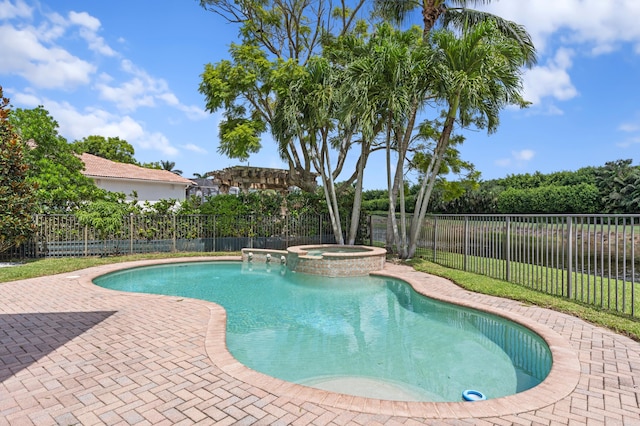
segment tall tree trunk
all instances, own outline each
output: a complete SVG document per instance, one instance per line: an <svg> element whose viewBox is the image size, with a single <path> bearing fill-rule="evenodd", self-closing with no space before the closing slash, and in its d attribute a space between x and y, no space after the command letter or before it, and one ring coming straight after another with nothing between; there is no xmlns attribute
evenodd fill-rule
<svg viewBox="0 0 640 426"><path fill-rule="evenodd" d="M327 174L329 187L329 191L324 191L329 193L333 214L332 223L333 221L334 234L337 244L344 245L344 237L342 231L340 214L334 180L331 168L330 156L327 147L326 138L323 142L323 149L324 161L327 166Z"/></svg>
<svg viewBox="0 0 640 426"><path fill-rule="evenodd" d="M401 194L403 193L404 185L404 165L407 150L404 145L403 139L398 135L398 157L392 190L389 197L391 217L391 223L393 232L394 240L399 257L402 258L406 257L405 248L406 248L405 239L406 235L401 235L398 226L398 221L395 212L395 208L397 200L400 198L402 204L402 199ZM401 221L404 220L405 211L401 203L400 205Z"/></svg>
<svg viewBox="0 0 640 426"><path fill-rule="evenodd" d="M348 239L348 244L353 245L356 239L359 226L362 198L362 194L364 170L367 162L369 149L369 144L363 140L361 143L361 154L357 166L357 173L358 173L355 190L352 211L350 227Z"/></svg>
<svg viewBox="0 0 640 426"><path fill-rule="evenodd" d="M400 202L400 234L401 232L400 241L401 247L399 251L402 257L407 257L407 236L406 217L405 194L405 186L403 182L400 188L400 194L399 198Z"/></svg>
<svg viewBox="0 0 640 426"><path fill-rule="evenodd" d="M386 232L385 247L388 253L392 253L395 242L393 238L392 216L396 213L393 207L392 209L390 194L392 193L391 161L391 118L387 124L386 141L386 152L387 184L387 192L390 202L388 210Z"/></svg>
<svg viewBox="0 0 640 426"><path fill-rule="evenodd" d="M402 131L396 132L397 138L397 146L398 156L394 181L392 190L389 194L391 221L395 243L398 250L398 254L400 258L406 258L407 254L405 250L407 246L406 241L406 233L400 238L400 233L395 215L395 204L398 198L400 192L400 188L404 189L404 165L414 126L418 108L418 101L414 100L407 124ZM406 220L406 213L401 205L401 222ZM391 210L393 205L393 211Z"/></svg>
<svg viewBox="0 0 640 426"><path fill-rule="evenodd" d="M436 181L442 161L447 149L452 131L454 126L460 99L459 93L450 104L449 110L444 124L443 129L421 186L417 199L411 226L408 252L407 258L413 257L416 251L419 232L424 219L434 185Z"/></svg>
<svg viewBox="0 0 640 426"><path fill-rule="evenodd" d="M423 34L425 39L429 33L432 29L440 16L446 9L446 7L443 0L423 0L422 2L423 10L422 8L423 24Z"/></svg>
<svg viewBox="0 0 640 426"><path fill-rule="evenodd" d="M338 207L337 198L331 168L330 160L325 140L323 142L323 146L319 153L316 146L315 148L314 165L319 174L320 173L323 184L325 198L331 221L335 239L337 244L344 245L344 238L342 233L340 215Z"/></svg>

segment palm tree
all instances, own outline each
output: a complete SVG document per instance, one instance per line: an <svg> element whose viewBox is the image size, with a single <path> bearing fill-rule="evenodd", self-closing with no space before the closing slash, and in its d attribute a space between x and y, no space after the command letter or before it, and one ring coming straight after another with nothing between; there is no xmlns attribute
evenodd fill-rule
<svg viewBox="0 0 640 426"><path fill-rule="evenodd" d="M517 24L492 14L467 8L468 5L489 4L493 0L374 0L374 7L380 16L397 23L404 22L417 9L421 11L423 26L423 35L426 39L439 22L443 28L454 27L460 30L466 26L474 26L489 19L495 22L498 30L504 35L516 41L522 50L529 66L535 64L536 60L535 49L529 35L523 26ZM450 8L447 3L456 6Z"/></svg>
<svg viewBox="0 0 640 426"><path fill-rule="evenodd" d="M175 165L175 163L176 162L160 160L161 169L164 170L169 171L178 175L182 175L182 170L176 169L174 169Z"/></svg>
<svg viewBox="0 0 640 426"><path fill-rule="evenodd" d="M404 32L393 29L388 23L377 26L375 33L364 47L362 54L347 66L346 85L350 92L345 103L350 114L355 117L362 136L362 150L369 152L374 139L384 130L383 144L387 154L388 189L390 204L389 216L390 222L389 230L394 234L387 239L400 242L400 235L406 235L403 222L403 232L399 232L394 212L398 196L403 209L403 175L404 165L412 138L412 133L417 115L427 96L428 86L425 76L429 74L430 52L429 46L424 42L420 32L414 29ZM391 180L391 153L392 147L398 153L395 174ZM365 162L358 163L359 181L361 180Z"/></svg>
<svg viewBox="0 0 640 426"><path fill-rule="evenodd" d="M488 4L492 0L451 0L447 2L443 0L374 0L374 7L377 13L382 17L397 23L402 23L413 13L419 10L422 18L422 34L425 41L432 42L430 35L434 28L453 29L460 33L467 32L469 28L491 20L494 26L494 31L500 33L503 38L511 40L519 50L519 55L523 60L523 65L532 66L536 61L535 50L530 37L523 26L488 13L465 8L469 5ZM390 214L388 223L387 240L394 238L388 245L396 244L399 248L401 258L405 257L409 252L403 252L403 241L399 241L397 230L392 229L395 215L394 206L390 205ZM442 158L447 151L448 141L446 146L442 147L431 158L435 160L439 155L438 167L428 171L433 174L433 180L438 173ZM402 185L398 187L401 209L404 207ZM431 190L420 193L428 198L421 201L427 203ZM425 75L425 78L440 78L437 74ZM414 215L414 233L417 219L420 215ZM390 201L394 201L392 191L390 191ZM447 142L451 135L443 135ZM427 100L423 100L419 105L423 106ZM402 164L399 171L405 171ZM456 7L447 7L448 3ZM405 216L401 212L401 218Z"/></svg>
<svg viewBox="0 0 640 426"><path fill-rule="evenodd" d="M437 53L436 64L437 78L433 80L432 92L446 108L446 115L442 130L417 197L415 213L412 222L408 257L412 257L415 252L420 225L423 221L430 196L444 155L449 145L452 131L457 121L463 127L479 122L490 133L496 131L499 121L499 111L507 105L527 106L527 102L522 97L521 67L526 64L528 58L516 41L504 36L494 21L488 20L469 27L465 27L460 35L450 31L437 31L431 34L432 41Z"/></svg>
<svg viewBox="0 0 640 426"><path fill-rule="evenodd" d="M335 180L341 166L341 158L334 168L331 153L335 145L331 137L336 127L336 105L338 101L340 79L336 75L336 70L326 58L313 57L290 81L286 90L279 90L271 127L274 137L279 143L281 151L287 149L294 140L298 140L300 145L305 147L313 167L320 175L335 237L338 244L344 244ZM345 142L339 149L340 156L345 155L351 142Z"/></svg>

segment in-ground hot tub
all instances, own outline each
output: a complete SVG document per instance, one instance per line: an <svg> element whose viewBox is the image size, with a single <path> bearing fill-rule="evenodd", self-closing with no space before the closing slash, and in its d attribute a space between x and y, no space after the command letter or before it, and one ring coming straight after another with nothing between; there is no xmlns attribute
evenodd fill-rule
<svg viewBox="0 0 640 426"><path fill-rule="evenodd" d="M328 245L314 245L294 246L287 248L287 266L292 271L331 277L366 276L371 272L384 269L384 265L386 257L386 250L382 248L356 245Z"/></svg>

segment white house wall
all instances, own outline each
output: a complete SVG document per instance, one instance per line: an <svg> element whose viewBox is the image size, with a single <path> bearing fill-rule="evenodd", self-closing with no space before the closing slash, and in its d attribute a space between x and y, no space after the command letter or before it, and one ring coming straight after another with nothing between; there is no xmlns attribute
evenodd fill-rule
<svg viewBox="0 0 640 426"><path fill-rule="evenodd" d="M137 191L137 199L142 202L147 201L153 203L163 199L175 199L180 201L184 201L186 196L186 186L184 185L161 182L145 181L132 181L103 178L94 178L97 187L113 192L120 192L125 194L128 202L134 199L132 195L133 191Z"/></svg>

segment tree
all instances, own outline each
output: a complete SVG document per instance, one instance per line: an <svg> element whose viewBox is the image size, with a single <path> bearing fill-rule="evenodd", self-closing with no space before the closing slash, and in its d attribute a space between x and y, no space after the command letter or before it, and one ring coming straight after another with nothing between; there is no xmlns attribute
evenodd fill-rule
<svg viewBox="0 0 640 426"><path fill-rule="evenodd" d="M640 167L632 166L632 159L625 159L608 162L596 171L596 184L599 190L601 199L604 206L605 213L613 213L617 214L626 213L637 213L640 202Z"/></svg>
<svg viewBox="0 0 640 426"><path fill-rule="evenodd" d="M194 178L199 179L204 179L209 177L209 172L201 173L194 172L193 175Z"/></svg>
<svg viewBox="0 0 640 426"><path fill-rule="evenodd" d="M117 194L112 196L82 205L81 207L74 212L78 220L81 225L88 226L95 230L98 237L104 241L105 253L108 239L119 240L125 233L125 223L123 218L134 212L136 208L134 204L125 203L123 194Z"/></svg>
<svg viewBox="0 0 640 426"><path fill-rule="evenodd" d="M441 28L453 27L458 33L465 32L469 27L473 27L487 21L492 21L496 29L506 38L514 41L520 51L525 64L530 65L536 63L535 50L529 36L524 27L491 14L465 8L468 4L490 3L490 0L452 0L448 3L461 7L451 8L447 7L444 0L374 0L374 9L382 17L398 23L404 22L416 10L421 11L423 26L423 37L426 41L430 41L430 34L439 22ZM390 187L390 214L388 222L387 241L388 245L391 238L401 252L401 257L407 255L405 248L404 237L405 233L398 234L397 227L395 223L395 197L401 198L400 207L404 207L402 177L405 165L399 163L400 167L396 167L395 181L400 184ZM432 158L440 157L439 161L440 165L447 150L447 147L442 147L438 153L434 152ZM430 170L433 174L432 179L434 184L440 169ZM405 146L400 146L399 157L402 157ZM419 201L428 203L429 200L418 197ZM441 76L434 74L428 77L437 79ZM426 101L419 102L419 107L423 107ZM416 215L411 226L416 226ZM407 127L407 131L413 132L413 128ZM404 224L404 215L401 213L402 220ZM450 135L445 135L445 139L449 139ZM425 183L431 179L422 179ZM400 191L399 196L394 191ZM412 229L412 234L418 231Z"/></svg>
<svg viewBox="0 0 640 426"><path fill-rule="evenodd" d="M471 125L480 128L486 128L489 133L496 131L499 123L499 111L507 105L516 105L524 108L527 104L521 96L521 67L527 63L527 55L516 41L504 36L493 21L488 20L471 27L466 27L460 35L450 31L438 31L432 34L432 39L438 53L436 64L438 78L434 80L433 93L446 109L445 119L439 139L426 172L416 202L416 208L413 216L407 256L412 257L416 249L420 226L425 216L430 196L436 181L443 158L449 145L451 135L457 120L464 127Z"/></svg>
<svg viewBox="0 0 640 426"><path fill-rule="evenodd" d="M375 32L363 47L361 55L355 54L351 62L346 64L346 87L350 88L345 103L345 107L348 113L347 118L354 120L361 135L361 159L358 164L358 177L357 182L361 182L368 153L379 134L384 133L382 146L386 149L389 203L390 228L395 236L395 241L399 241L401 235L405 235L403 222L403 232L399 233L394 211L400 193L400 207L404 208L403 181L404 167L411 142L416 118L428 95L428 82L430 73L431 55L430 46L423 41L421 34L416 27L404 32L393 29L388 23L377 26ZM391 153L394 149L397 154L396 170L392 179ZM360 201L356 192L354 217Z"/></svg>
<svg viewBox="0 0 640 426"><path fill-rule="evenodd" d="M65 213L76 208L86 202L93 201L105 196L106 191L97 188L92 180L81 173L84 167L83 163L74 153L65 139L58 134L58 124L41 105L40 106L34 109L17 109L10 114L9 120L16 130L26 147L25 152L26 161L29 166L27 177L28 183L37 187L36 194L37 207L40 213Z"/></svg>
<svg viewBox="0 0 640 426"><path fill-rule="evenodd" d="M337 88L339 79L337 71L326 58L312 57L295 79L291 80L286 89L278 90L272 125L273 135L283 146L294 140L298 140L301 145L306 147L314 168L320 175L335 237L338 244L344 244L335 180L336 174L330 153L332 145L330 137L338 124L336 117L336 110L340 100Z"/></svg>
<svg viewBox="0 0 640 426"><path fill-rule="evenodd" d="M28 239L34 229L32 215L35 211L34 198L34 186L26 180L28 167L24 157L24 146L9 121L9 99L4 97L2 88L0 85L0 206L0 253L20 244Z"/></svg>
<svg viewBox="0 0 640 426"><path fill-rule="evenodd" d="M439 24L444 28L453 27L460 30L466 27L472 27L482 22L489 20L493 21L498 29L504 36L517 42L523 54L528 65L532 65L536 62L535 49L529 35L523 26L519 25L495 15L480 11L469 9L468 5L489 4L493 0L374 0L374 8L381 17L399 23L406 21L417 9L421 14L423 26L423 35L426 39L432 30ZM455 6L450 8L447 3Z"/></svg>
<svg viewBox="0 0 640 426"><path fill-rule="evenodd" d="M199 90L205 97L207 110L213 113L220 109L224 110L224 119L220 125L218 152L233 158L244 160L261 149L261 135L268 131L274 120L275 97L278 90L288 90L288 84L305 73L304 68L310 58L319 53L321 42L332 35L340 35L362 24L357 21L358 13L365 4L365 0L357 0L348 6L343 2L335 9L331 10L331 2L324 0L313 2L306 0L277 0L270 2L254 0L235 1L229 0L200 0L201 6L220 15L229 22L240 24L241 44L232 44L230 50L232 60L225 60L205 66ZM292 184L306 191L315 191L316 181L310 147L296 138L286 138L277 141L279 154L289 167Z"/></svg>
<svg viewBox="0 0 640 426"><path fill-rule="evenodd" d="M361 199L361 185L367 158L379 138L384 140L388 160L389 228L395 234L387 240L400 244L407 256L407 243L401 240L406 234L404 173L412 143L417 140L415 132L418 113L433 99L444 99L438 92L439 70L432 71L436 60L433 40L429 35L436 21L453 26L459 34L490 19L496 32L516 46L524 64L535 62L534 50L528 35L521 26L488 14L464 9L444 9L440 0L408 1L378 1L374 4L383 16L395 7L399 20L419 6L423 12L424 25L421 31L394 32L389 25L377 27L373 35L366 34L367 23L354 19L364 2L354 2L352 11L342 2L340 7L327 13L324 2L309 2L302 0L263 2L256 1L202 0L200 4L222 15L230 22L241 23L242 44L231 46L232 61L223 61L205 68L200 89L207 99L207 108L212 112L224 107L225 118L220 127L220 153L242 159L261 148L260 135L271 128L281 156L289 165L296 184L305 190L313 168L320 173L330 210L334 211L334 232L341 232L335 201L341 190L334 185L348 151L359 144L360 156L353 174L345 181L346 186L356 183L352 218L357 217ZM446 144L430 158L439 158L436 168L425 169L429 180L443 169L443 158L449 150L452 128L444 127ZM391 176L391 151L398 153L395 175ZM399 202L401 212L400 230L395 220L395 206ZM357 224L352 220L349 241ZM477 2L453 1L461 6ZM336 29L328 24L335 17ZM344 84L350 74L351 85ZM316 58L322 52L324 62ZM432 187L426 193L427 203Z"/></svg>
<svg viewBox="0 0 640 426"><path fill-rule="evenodd" d="M132 164L138 164L134 157L134 147L126 141L118 138L120 137L112 137L106 138L102 136L92 135L76 141L71 144L73 150L78 154L87 153L95 155L116 162Z"/></svg>
<svg viewBox="0 0 640 426"><path fill-rule="evenodd" d="M142 167L151 169L162 170L162 165L157 161L153 162L151 162L143 163L141 165Z"/></svg>
<svg viewBox="0 0 640 426"><path fill-rule="evenodd" d="M178 175L182 175L182 170L176 169L175 168L175 162L161 160L160 163L161 169L164 170L169 171Z"/></svg>

